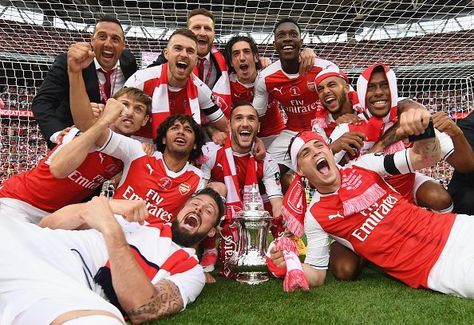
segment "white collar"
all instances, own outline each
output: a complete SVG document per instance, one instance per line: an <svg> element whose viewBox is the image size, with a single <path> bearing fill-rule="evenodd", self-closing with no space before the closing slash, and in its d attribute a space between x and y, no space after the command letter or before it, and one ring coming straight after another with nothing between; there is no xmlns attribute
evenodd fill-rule
<svg viewBox="0 0 474 325"><path fill-rule="evenodd" d="M97 70L103 70L105 71L105 69L103 69L99 62L98 62L97 58L94 58L94 63L96 71ZM117 60L117 61L113 69L116 69L120 67L120 60Z"/></svg>

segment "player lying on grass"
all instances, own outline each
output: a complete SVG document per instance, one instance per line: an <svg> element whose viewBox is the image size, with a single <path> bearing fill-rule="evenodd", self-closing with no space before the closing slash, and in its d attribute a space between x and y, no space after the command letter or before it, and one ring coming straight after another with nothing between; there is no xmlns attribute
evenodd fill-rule
<svg viewBox="0 0 474 325"><path fill-rule="evenodd" d="M213 190L206 188L187 200L172 225L148 226L140 225L148 215L144 201L108 200L103 197L95 197L89 202L68 206L45 218L43 222L47 224L50 219L60 218L66 213L68 221L75 220L75 225L71 224L72 228L86 225L93 229L76 231L44 228L2 216L0 220L0 324L61 324L73 319L75 324L125 324L124 316L135 324L179 312L196 299L205 284L204 274L192 247L205 237L215 233L217 223L225 210L220 196Z"/></svg>
<svg viewBox="0 0 474 325"><path fill-rule="evenodd" d="M444 293L474 298L474 280L471 270L474 265L474 247L473 243L474 219L468 215L445 214L439 218L434 212L426 210L409 203L382 179L387 176L410 172L433 165L440 159L440 146L431 123L429 111L423 109L411 110L401 113L399 135L408 135L414 143L412 148L387 155L377 154L366 154L343 168L338 166L330 149L320 136L315 133L308 131L299 134L290 145L291 161L299 177L295 181L301 181L300 177L305 177L320 195L315 195L304 217L304 227L308 242L308 250L304 266L305 276L312 287L324 284L329 258L329 235L379 267L387 273L413 288L423 287ZM281 252L272 250L272 262L283 269L285 265ZM288 198L294 206L304 198Z"/></svg>

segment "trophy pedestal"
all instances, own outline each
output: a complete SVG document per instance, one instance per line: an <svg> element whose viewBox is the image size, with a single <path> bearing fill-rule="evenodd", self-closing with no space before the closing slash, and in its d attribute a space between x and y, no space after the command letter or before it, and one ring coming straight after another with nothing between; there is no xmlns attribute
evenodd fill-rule
<svg viewBox="0 0 474 325"><path fill-rule="evenodd" d="M252 285L256 285L265 282L269 280L269 275L264 272L241 272L237 274L236 280L237 282Z"/></svg>

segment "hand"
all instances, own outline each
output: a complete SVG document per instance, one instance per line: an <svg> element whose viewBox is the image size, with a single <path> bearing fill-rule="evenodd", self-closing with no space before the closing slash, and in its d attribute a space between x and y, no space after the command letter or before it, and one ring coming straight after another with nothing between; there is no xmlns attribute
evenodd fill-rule
<svg viewBox="0 0 474 325"><path fill-rule="evenodd" d="M352 114L348 113L337 118L336 122L336 126L337 125L345 123L357 125L359 125L362 123L362 119L360 119L356 114Z"/></svg>
<svg viewBox="0 0 474 325"><path fill-rule="evenodd" d="M213 142L219 145L224 145L227 138L227 133L225 132L220 131L216 129L216 131L212 134L211 138Z"/></svg>
<svg viewBox="0 0 474 325"><path fill-rule="evenodd" d="M257 137L255 140L255 143L252 154L253 154L256 160L262 160L265 158L266 154L266 150L262 140L261 139Z"/></svg>
<svg viewBox="0 0 474 325"><path fill-rule="evenodd" d="M144 224L145 220L147 219L149 214L144 200L109 200L110 206L113 212L117 214L121 214L124 219L130 222L137 222L140 224Z"/></svg>
<svg viewBox="0 0 474 325"><path fill-rule="evenodd" d="M352 156L356 155L364 145L364 141L366 138L365 134L360 132L346 132L339 138L331 143L330 146L332 152L337 153L344 150Z"/></svg>
<svg viewBox="0 0 474 325"><path fill-rule="evenodd" d="M99 118L99 117L103 111L105 107L105 105L101 103L95 103L91 102L91 108L94 118Z"/></svg>
<svg viewBox="0 0 474 325"><path fill-rule="evenodd" d="M141 143L142 147L142 148L146 155L150 156L154 156L153 155L155 151L155 145L153 143L143 142Z"/></svg>
<svg viewBox="0 0 474 325"><path fill-rule="evenodd" d="M313 49L307 48L303 48L299 55L299 72L300 74L304 74L308 73L312 69L314 65L314 61L317 57Z"/></svg>
<svg viewBox="0 0 474 325"><path fill-rule="evenodd" d="M97 230L102 233L106 231L112 231L118 227L120 227L115 219L108 199L102 196L100 197L93 197L91 201L87 202L84 206L84 209L80 213L80 218L87 224L92 228Z"/></svg>
<svg viewBox="0 0 474 325"><path fill-rule="evenodd" d="M418 135L424 132L429 123L430 119L430 113L426 109L412 108L413 109L408 109L401 113L399 119L400 123L400 127L396 131L396 135L400 137L408 136L413 135Z"/></svg>
<svg viewBox="0 0 474 325"><path fill-rule="evenodd" d="M260 56L259 61L260 61L261 69L263 69L267 67L272 64L272 63L271 59L270 59L266 57Z"/></svg>
<svg viewBox="0 0 474 325"><path fill-rule="evenodd" d="M85 42L80 42L70 45L67 56L68 72L76 73L80 73L84 69L88 67L92 62L95 56L90 44Z"/></svg>
<svg viewBox="0 0 474 325"><path fill-rule="evenodd" d="M432 115L433 126L441 132L444 132L450 136L451 137L455 137L463 133L462 131L456 123L452 120L450 118L446 112L437 112Z"/></svg>
<svg viewBox="0 0 474 325"><path fill-rule="evenodd" d="M101 120L106 122L106 123L110 124L114 123L117 119L123 112L127 110L127 108L120 102L113 98L109 98L107 101L105 108L100 118Z"/></svg>
<svg viewBox="0 0 474 325"><path fill-rule="evenodd" d="M207 284L211 284L216 282L216 280L210 272L204 272L205 278L205 283Z"/></svg>
<svg viewBox="0 0 474 325"><path fill-rule="evenodd" d="M275 265L276 266L279 268L286 268L286 262L283 255L282 251L279 250L275 247L273 247L270 253L270 258Z"/></svg>
<svg viewBox="0 0 474 325"><path fill-rule="evenodd" d="M61 131L57 137L57 143L61 143L64 136L71 130L74 125L70 127L67 127Z"/></svg>

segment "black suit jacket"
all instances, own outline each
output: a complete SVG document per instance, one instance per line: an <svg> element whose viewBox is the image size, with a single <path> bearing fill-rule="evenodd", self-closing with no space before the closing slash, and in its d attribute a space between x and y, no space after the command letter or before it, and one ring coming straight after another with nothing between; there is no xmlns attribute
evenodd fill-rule
<svg viewBox="0 0 474 325"><path fill-rule="evenodd" d="M70 110L69 99L69 84L67 70L67 53L63 53L56 58L45 78L39 90L33 100L32 109L36 120L44 137L47 141L50 148L55 145L48 140L54 133L72 125L73 121ZM98 79L94 63L93 61L87 68L83 70L83 76L89 98L91 102L101 102ZM120 65L125 78L128 79L137 69L136 59L129 49L125 49L120 58Z"/></svg>

